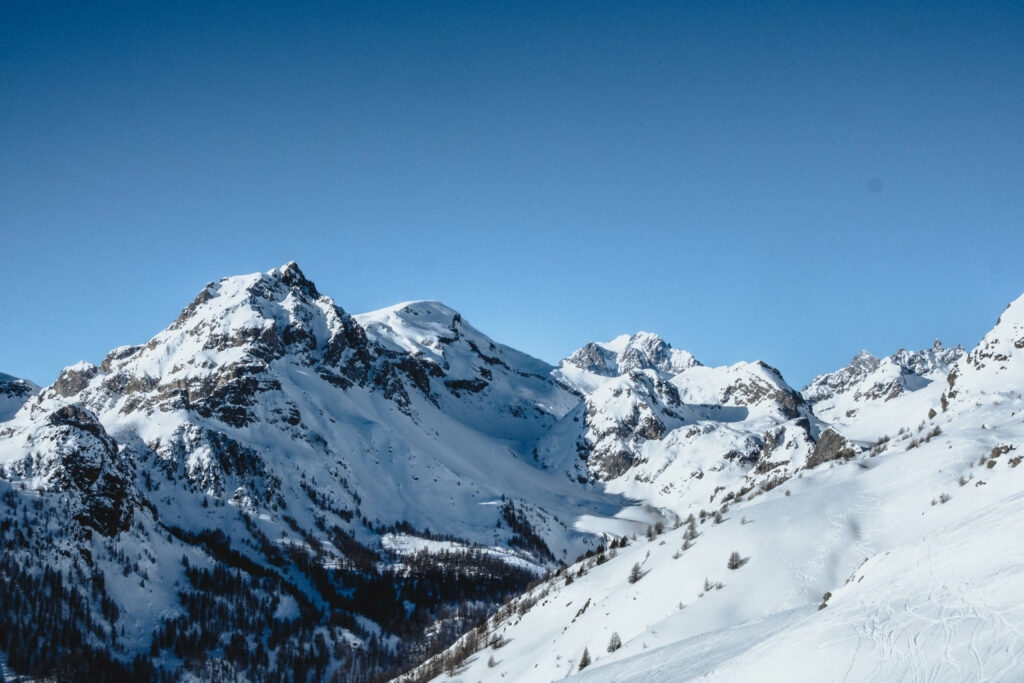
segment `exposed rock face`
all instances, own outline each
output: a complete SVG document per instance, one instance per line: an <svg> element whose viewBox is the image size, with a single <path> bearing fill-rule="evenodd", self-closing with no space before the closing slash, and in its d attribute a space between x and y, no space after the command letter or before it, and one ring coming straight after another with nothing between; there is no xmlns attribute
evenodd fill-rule
<svg viewBox="0 0 1024 683"><path fill-rule="evenodd" d="M618 373L618 366L616 354L612 351L602 347L591 341L576 351L567 358L566 362L593 373L606 376L612 376Z"/></svg>
<svg viewBox="0 0 1024 683"><path fill-rule="evenodd" d="M640 332L630 336L621 336L607 343L590 342L569 356L564 362L599 375L610 376L620 375L639 370L657 370L662 372L675 374L700 364L689 352L671 347L667 342L658 336L647 332Z"/></svg>
<svg viewBox="0 0 1024 683"><path fill-rule="evenodd" d="M30 441L31 448L23 458L9 463L4 467L5 478L35 479L42 488L59 490L69 497L73 516L80 523L110 537L126 529L132 523L133 509L137 501L132 491L130 465L120 454L115 440L108 434L94 414L78 405L68 404L50 413Z"/></svg>
<svg viewBox="0 0 1024 683"><path fill-rule="evenodd" d="M772 428L764 434L755 470L756 474L764 474L781 467L789 465L803 456L808 456L809 445L813 443L810 420L806 418L800 418Z"/></svg>
<svg viewBox="0 0 1024 683"><path fill-rule="evenodd" d="M268 470L265 460L257 450L246 446L222 432L218 432L192 424L181 425L168 439L158 439L148 445L161 460L163 465L176 475L180 473L195 490L212 496L221 497L232 491L244 490L248 505L269 505L280 499L280 479Z"/></svg>
<svg viewBox="0 0 1024 683"><path fill-rule="evenodd" d="M806 468L813 468L822 463L840 459L849 459L859 454L861 450L858 446L841 434L830 427L824 430L819 437L813 451L807 460Z"/></svg>
<svg viewBox="0 0 1024 683"><path fill-rule="evenodd" d="M0 372L0 422L8 420L30 399L39 393L39 387L28 380L20 379Z"/></svg>
<svg viewBox="0 0 1024 683"><path fill-rule="evenodd" d="M39 388L33 383L27 380L21 379L0 372L0 392L7 396L28 398L38 393Z"/></svg>
<svg viewBox="0 0 1024 683"><path fill-rule="evenodd" d="M768 378L753 376L739 380L727 386L723 391L721 397L722 403L743 406L769 402L776 404L787 419L793 419L800 416L800 407L804 405L804 398L785 384L778 370L758 360L757 364L767 372Z"/></svg>
<svg viewBox="0 0 1024 683"><path fill-rule="evenodd" d="M647 440L660 440L666 433L665 425L645 398L651 398L653 394L642 389L650 389L641 384L638 393L632 388L623 388L617 398L630 405L628 412L620 419L609 419L601 410L600 397L589 397L587 403L587 439L590 444L590 454L588 458L588 465L592 473L600 479L613 479L625 473L633 464L639 444Z"/></svg>
<svg viewBox="0 0 1024 683"><path fill-rule="evenodd" d="M73 397L87 387L90 380L98 374L98 368L88 363L82 362L64 369L53 386L53 390L60 395L66 397Z"/></svg>
<svg viewBox="0 0 1024 683"><path fill-rule="evenodd" d="M621 476L632 467L644 442L661 440L669 430L667 423L679 423L682 417L674 411L682 405L676 388L671 382L661 378L657 372L648 369L631 371L607 382L595 390L587 393L584 398L586 409L578 450L586 462L590 477L602 480L609 480Z"/></svg>
<svg viewBox="0 0 1024 683"><path fill-rule="evenodd" d="M881 360L866 350L862 350L852 359L848 367L849 374L855 377L864 377L878 368L881 362Z"/></svg>
<svg viewBox="0 0 1024 683"><path fill-rule="evenodd" d="M978 371L983 370L989 365L1008 364L1013 357L1015 361L1020 354L1015 352L1024 348L1024 295L1010 305L997 321L996 325L968 355L965 360L966 365Z"/></svg>
<svg viewBox="0 0 1024 683"><path fill-rule="evenodd" d="M695 366L700 365L689 352L673 348L664 340L656 335L641 332L631 337L624 350L619 356L618 363L620 373L644 369L654 369L670 373L678 373Z"/></svg>

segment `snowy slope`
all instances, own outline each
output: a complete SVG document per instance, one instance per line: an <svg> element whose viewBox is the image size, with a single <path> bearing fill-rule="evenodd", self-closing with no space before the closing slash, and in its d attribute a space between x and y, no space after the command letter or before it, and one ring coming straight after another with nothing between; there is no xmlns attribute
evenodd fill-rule
<svg viewBox="0 0 1024 683"><path fill-rule="evenodd" d="M1019 533L1024 470L1003 453L991 469L977 464L994 446L1023 443L1024 435L1020 414L997 425L992 412L985 411L938 422L944 434L908 451L904 440L876 457L839 467L814 469L753 500L731 505L721 524L697 524L700 536L684 551L686 525L649 541L642 536L601 565L590 559L569 568L560 578L534 589L527 612L489 625L485 640L497 633L506 644L484 649L458 670L457 680L555 680L576 672L585 647L594 661L579 678L598 681L767 680L891 680L926 677L930 680L1015 680L1021 676L1024 574ZM613 654L605 651L613 631L618 633L624 646ZM739 569L729 570L726 563L733 549L746 561ZM645 574L635 585L627 581L634 562ZM818 609L826 592L833 593L824 609ZM565 586L565 574L575 575L571 584Z"/></svg>
<svg viewBox="0 0 1024 683"><path fill-rule="evenodd" d="M459 313L436 301L405 302L385 309L355 316L356 320L366 329L367 337L384 348L405 353L428 364L434 377L442 378L433 394L439 408L447 415L457 419L488 435L525 447L573 408L579 399L553 380L550 366L539 360L495 342L463 320Z"/></svg>
<svg viewBox="0 0 1024 683"><path fill-rule="evenodd" d="M727 507L715 505L693 521L650 538L642 535L623 546L583 559L501 609L486 625L410 674L409 679L546 681L569 677L597 681L773 680L1020 680L1024 675L1023 542L1016 531L1024 521L1024 468L1019 467L1024 449L1024 382L1017 366L1024 353L1024 321L1018 300L972 353L958 361L945 412L941 392L905 391L887 400L890 416L872 429L863 418L850 423L862 433L891 436L864 452L804 468L769 491L730 496ZM728 567L732 551L739 555L739 567ZM609 652L614 632L622 646ZM584 649L591 663L579 670Z"/></svg>
<svg viewBox="0 0 1024 683"><path fill-rule="evenodd" d="M944 403L952 403L958 406L973 404L991 404L998 406L1002 400L1018 400L1024 387L1024 294L1008 306L999 318L995 326L970 353L956 364L947 379L948 386Z"/></svg>

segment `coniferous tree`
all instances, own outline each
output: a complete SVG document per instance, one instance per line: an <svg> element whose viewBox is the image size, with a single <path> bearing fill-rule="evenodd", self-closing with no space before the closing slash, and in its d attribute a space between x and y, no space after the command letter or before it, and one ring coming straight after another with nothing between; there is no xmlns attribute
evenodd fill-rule
<svg viewBox="0 0 1024 683"><path fill-rule="evenodd" d="M740 568L744 564L744 560L737 551L733 551L729 557L727 565L728 569L733 570Z"/></svg>

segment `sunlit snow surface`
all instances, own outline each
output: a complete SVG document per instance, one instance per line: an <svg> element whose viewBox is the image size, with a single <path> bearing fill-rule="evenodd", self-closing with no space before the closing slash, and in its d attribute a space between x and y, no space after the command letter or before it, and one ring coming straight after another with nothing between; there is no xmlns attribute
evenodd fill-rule
<svg viewBox="0 0 1024 683"><path fill-rule="evenodd" d="M562 576L533 590L538 604L491 627L504 644L479 651L454 672L453 680L548 681L571 677L584 681L1024 681L1024 483L1024 399L1024 301L1016 301L972 354L957 361L957 375L951 384L940 376L921 391L910 391L889 401L865 402L841 426L865 441L890 436L888 444L844 464L823 464L754 499L732 505L721 524L706 521L692 547L682 551L685 524L650 541L641 536L602 565L590 560L568 568L573 576L583 567L586 573L568 585ZM640 564L644 576L633 585L626 580L634 563ZM747 561L738 569L726 568L734 549ZM612 654L605 649L614 631L624 644ZM592 661L582 672L578 666L585 647ZM1012 446L1012 450L990 459L995 446ZM940 409L944 390L948 408Z"/></svg>
<svg viewBox="0 0 1024 683"><path fill-rule="evenodd" d="M679 554L685 528L670 531L651 542L642 537L568 586L556 579L548 596L520 619L514 618L499 628L508 642L498 651L476 654L458 680L555 680L574 673L585 646L594 661L579 677L587 681L780 680L1023 680L1024 666L1024 467L1011 467L1008 454L998 457L992 470L976 462L1001 443L1024 444L1024 402L1017 401L1010 412L982 409L936 420L945 433L928 443L905 452L906 440L876 457L832 468L822 466L752 501L732 506L722 524L704 523L693 547ZM630 567L638 561L647 573L636 585L626 582ZM738 570L726 569L727 559L733 549L749 560ZM604 651L613 630L625 645L612 655ZM724 587L704 593L705 578ZM824 610L817 609L825 592L833 592ZM932 504L943 492L952 496L949 502ZM500 663L487 668L489 654ZM575 615L589 599L585 614Z"/></svg>
<svg viewBox="0 0 1024 683"><path fill-rule="evenodd" d="M556 368L493 341L438 301L411 302L353 317L295 278L291 265L274 271L212 282L182 318L145 345L116 349L100 367L82 362L61 374L68 386L46 388L0 426L0 464L10 484L34 493L60 484L52 476L70 453L122 468L151 502L119 538L145 551L146 583L99 559L111 597L121 606L128 647L145 648L154 624L181 611L174 584L183 582L182 553L194 567L214 566L197 547L184 548L159 529L219 529L235 540L246 538L249 523L278 546L307 551L311 543L293 528L309 530L331 566L344 558L316 524L322 517L403 561L415 552L478 552L536 572L555 563L514 545L499 510L512 500L559 561L618 536L634 538L600 565L593 558L534 588L507 617L489 625L504 644L477 652L453 672L455 681L548 681L573 676L596 681L775 680L1023 680L1024 582L1024 500L1024 398L1024 299L1018 300L970 354L948 349L877 359L868 372L842 371L799 394L772 367L756 362L711 368L647 332L587 345ZM205 390L231 383L251 371L262 384L240 423L198 411ZM111 459L85 433L59 436L50 416L69 403L82 403L120 445ZM816 440L829 426L866 449L854 457L806 468ZM720 524L707 517L691 547L683 551L687 515L718 512L731 494ZM235 466L214 448L218 434L244 447L248 469ZM429 363L427 391L410 374L388 373L384 363ZM431 538L361 524L357 510L367 522L405 522ZM649 541L644 531L660 521L670 529ZM746 560L737 570L725 566L733 550ZM613 631L623 640L621 650L605 651ZM286 617L296 612L286 598L274 608ZM1014 447L987 464L982 462L998 446ZM626 580L635 563L644 575L634 584ZM182 386L194 392L196 403L182 403ZM234 544L259 561L256 545ZM291 576L302 590L315 593L300 575ZM578 670L584 647L593 662ZM326 502L314 507L310 491Z"/></svg>

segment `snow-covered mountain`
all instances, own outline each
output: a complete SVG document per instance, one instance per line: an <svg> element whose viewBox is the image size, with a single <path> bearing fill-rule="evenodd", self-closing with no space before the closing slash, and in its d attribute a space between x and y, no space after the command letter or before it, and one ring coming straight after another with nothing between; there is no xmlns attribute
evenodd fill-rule
<svg viewBox="0 0 1024 683"><path fill-rule="evenodd" d="M537 443L576 409L581 397L555 378L549 365L494 342L437 301L409 303L354 318L317 290L293 263L270 271L209 283L169 327L144 344L115 348L99 365L83 362L64 369L54 384L37 392L0 431L0 474L17 500L29 506L31 496L53 497L69 524L55 528L46 557L59 557L61 540L83 544L71 571L101 578L108 591L96 599L116 601L119 610L100 630L112 634L129 625L138 633L166 633L158 643L142 635L132 644L97 637L90 645L128 663L140 649L176 670L184 654L198 667L223 643L221 633L245 632L237 622L246 611L236 604L219 624L201 624L197 646L185 625L194 623L194 606L179 597L184 586L205 600L233 602L222 586L193 574L181 578L180 557L209 572L236 571L248 582L273 581L277 589L250 586L246 591L267 596L256 618L274 624L282 591L295 603L284 644L261 641L270 653L269 661L231 660L230 667L252 678L276 678L283 649L318 630L334 645L323 672L363 677L414 661L423 652L446 644L469 623L564 559L600 542L593 529L647 526L663 513L596 486L549 471L537 458ZM128 572L102 570L104 562L128 566ZM41 551L32 544L21 546L26 558ZM581 514L591 520L586 528L576 525Z"/></svg>
<svg viewBox="0 0 1024 683"><path fill-rule="evenodd" d="M172 325L145 344L114 349L99 366L83 363L67 368L14 420L13 427L44 421L60 406L79 405L91 411L120 444L131 449L133 461L142 461L186 482L193 494L228 499L241 510L279 512L297 498L310 498L331 509L357 515L375 523L414 519L424 528L480 542L494 542L499 498L542 500L549 479L529 460L534 441L579 400L548 376L550 369L538 360L498 345L462 321L458 313L432 302L413 303L353 318L316 290L293 263L269 273L227 279L208 285ZM572 510L589 495L559 481L549 497L553 506ZM572 542L572 532L551 540L561 549ZM448 500L439 505L438 491L446 491Z"/></svg>
<svg viewBox="0 0 1024 683"><path fill-rule="evenodd" d="M820 417L829 421L855 417L858 410L865 406L877 407L907 393L921 390L936 382L942 382L952 367L965 353L963 347L944 348L937 339L932 348L914 352L901 349L891 356L880 359L865 350L857 354L846 367L832 373L816 377L802 392L804 397Z"/></svg>
<svg viewBox="0 0 1024 683"><path fill-rule="evenodd" d="M574 452L579 474L604 483L605 489L653 504L676 515L688 514L697 499L713 500L722 490L771 486L773 480L802 468L813 449L820 426L801 396L786 383L779 372L761 361L713 368L700 364L690 353L672 348L667 342L647 332L621 337L606 344L590 343L563 361L553 375L583 395L574 430L556 429L538 446L542 461L571 460Z"/></svg>
<svg viewBox="0 0 1024 683"><path fill-rule="evenodd" d="M914 374L928 382L907 381L900 391L868 396L884 363L859 354L852 366L817 380L805 394L810 404L859 394L857 412L822 430L815 451L828 441L836 459L812 459L806 467L760 495L731 496L660 534L614 538L498 610L485 624L412 672L404 680L554 680L569 677L583 681L793 680L1020 680L1024 675L1024 613L1019 606L1024 590L1023 542L1016 530L1024 521L1024 455L1024 296L1012 304L995 327L969 355L954 349L923 352ZM863 451L845 435L848 430L875 442ZM906 362L911 354L894 355L893 364Z"/></svg>
<svg viewBox="0 0 1024 683"><path fill-rule="evenodd" d="M581 644L610 681L657 667L645 651L689 659L694 648L721 648L695 676L817 615L818 602L867 557L890 570L878 554L910 546L916 538L997 502L1013 486L986 482L969 506L959 500L917 516L921 495L934 497L983 450L1013 445L1024 338L1020 299L974 352L936 347L879 359L861 353L848 368L818 378L801 394L761 360L711 368L650 332L588 344L554 367L495 341L438 301L411 302L350 316L291 263L271 271L210 282L167 328L144 344L115 348L100 364L76 363L45 389L4 376L0 386L13 398L0 430L0 528L6 584L0 585L0 668L41 677L61 668L81 677L148 678L369 680L399 673L469 634L412 674L427 679L447 667L471 680L550 680L578 670ZM624 646L610 654L597 641L613 622ZM739 551L742 567L720 571L724 551ZM39 614L57 626L40 634L27 614ZM494 649L494 666L475 652L486 639ZM899 562L921 561L908 549ZM625 580L637 563L638 581Z"/></svg>

